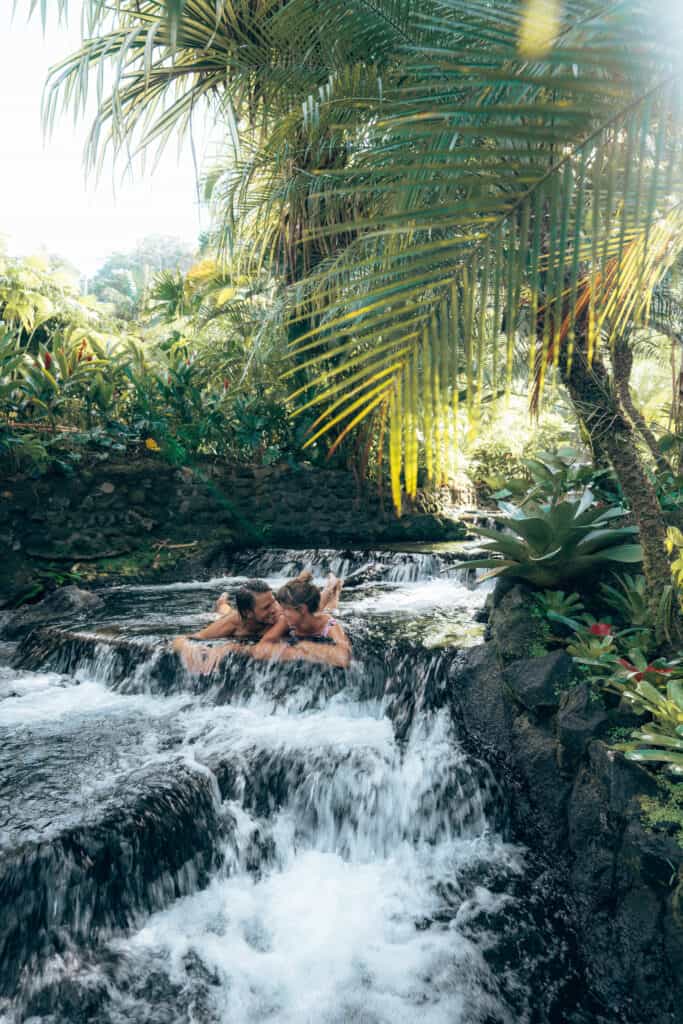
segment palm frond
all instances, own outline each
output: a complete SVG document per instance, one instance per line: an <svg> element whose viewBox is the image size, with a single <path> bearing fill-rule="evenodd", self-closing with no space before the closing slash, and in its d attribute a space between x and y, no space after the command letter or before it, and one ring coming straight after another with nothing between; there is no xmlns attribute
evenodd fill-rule
<svg viewBox="0 0 683 1024"><path fill-rule="evenodd" d="M406 429L417 431L424 440L428 473L436 480L443 478L455 393L465 386L469 415L476 414L485 380L503 370L509 381L521 310L540 311L539 349L543 378L556 368L563 340L571 351L577 329L586 329L591 352L604 332L613 337L629 317L644 315L648 302L639 300L675 256L681 240L677 210L683 184L680 126L682 82L671 39L661 44L645 5L615 4L591 20L583 6L541 62L521 62L515 52L518 20L498 20L498 8L481 32L459 33L467 3L442 4L441 43L402 64L400 81L392 88L385 82L382 106L368 96L365 144L343 167L318 170L319 194L370 195L369 210L330 227L313 222L304 243L346 233L354 238L315 269L298 289L294 322L308 325L294 340L291 351L307 365L321 364L320 386L327 371L327 358L372 349L390 339L398 352L408 347L395 374L394 389L412 397L401 422L400 459L406 459L406 487L412 489L414 440L406 440ZM444 390L440 371L443 349L462 353ZM420 422L417 426L412 395L412 377L419 377ZM391 423L400 422L395 400Z"/></svg>

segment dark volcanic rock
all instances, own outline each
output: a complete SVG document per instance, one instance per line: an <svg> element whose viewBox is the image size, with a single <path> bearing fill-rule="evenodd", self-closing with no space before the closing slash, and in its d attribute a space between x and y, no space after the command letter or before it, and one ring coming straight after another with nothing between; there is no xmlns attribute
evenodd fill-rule
<svg viewBox="0 0 683 1024"><path fill-rule="evenodd" d="M504 673L505 683L512 692L514 699L525 706L528 710L539 713L558 708L560 701L561 689L567 685L573 674L573 661L564 651L555 651L544 656L510 663Z"/></svg>
<svg viewBox="0 0 683 1024"><path fill-rule="evenodd" d="M461 654L451 674L451 696L471 741L509 775L514 832L528 844L548 855L557 867L559 884L568 881L578 928L578 941L590 986L600 1003L610 1007L611 1020L640 1024L677 1024L683 1020L683 927L679 908L683 866L682 849L668 834L646 832L642 824L640 799L658 792L654 775L611 750L599 738L611 719L585 685L571 686L571 662L564 653L513 660L515 623L523 625L524 607L529 618L529 598L521 587L513 587L491 602L491 635L494 641ZM535 623L521 632L526 643Z"/></svg>
<svg viewBox="0 0 683 1024"><path fill-rule="evenodd" d="M586 683L573 687L562 694L560 700L560 706L557 716L558 761L562 770L569 773L576 771L589 743L602 734L609 723L609 716L601 705L595 702L594 697Z"/></svg>
<svg viewBox="0 0 683 1024"><path fill-rule="evenodd" d="M14 613L4 625L0 635L0 639L11 640L19 640L37 626L49 624L58 619L62 621L80 617L84 614L102 606L102 600L98 595L75 586L66 586L55 591L38 604L26 606Z"/></svg>
<svg viewBox="0 0 683 1024"><path fill-rule="evenodd" d="M133 772L120 788L113 803L90 821L62 827L53 836L10 845L0 851L0 902L2 909L0 928L0 992L11 997L25 972L42 957L62 948L67 933L71 941L95 943L101 933L129 927L138 918L207 883L210 870L219 863L218 842L222 829L210 776L177 762L162 764L158 769Z"/></svg>
<svg viewBox="0 0 683 1024"><path fill-rule="evenodd" d="M528 656L532 653L534 644L544 642L543 622L533 614L534 606L530 603L529 590L521 585L510 585L510 581L505 581L505 585L499 590L495 589L492 601L495 613L490 616L489 625L490 636L496 646L498 656L505 662L514 661Z"/></svg>

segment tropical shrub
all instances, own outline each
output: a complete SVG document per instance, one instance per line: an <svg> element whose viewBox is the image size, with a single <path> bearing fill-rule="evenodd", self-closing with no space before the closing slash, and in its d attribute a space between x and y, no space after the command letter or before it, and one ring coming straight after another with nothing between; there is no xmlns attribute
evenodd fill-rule
<svg viewBox="0 0 683 1024"><path fill-rule="evenodd" d="M616 656L616 637L611 630L607 631L599 631L591 628L579 627L567 645L567 651L578 663L589 666L593 669L609 671L613 668Z"/></svg>
<svg viewBox="0 0 683 1024"><path fill-rule="evenodd" d="M567 594L563 591L544 590L542 594L535 595L537 604L542 612L548 619L566 624L572 617L581 614L585 608L579 594L575 592Z"/></svg>
<svg viewBox="0 0 683 1024"><path fill-rule="evenodd" d="M563 447L554 452L541 451L533 458L524 459L524 464L533 483L526 496L526 501L557 501L564 495L572 494L589 489L596 499L614 502L617 498L618 487L612 471L608 469L597 469L581 450L572 447Z"/></svg>
<svg viewBox="0 0 683 1024"><path fill-rule="evenodd" d="M680 679L672 679L667 683L665 694L644 678L634 683L632 688L623 692L623 696L638 713L650 713L653 721L633 731L630 741L616 745L616 749L621 750L629 760L660 764L673 775L683 775L683 684Z"/></svg>
<svg viewBox="0 0 683 1024"><path fill-rule="evenodd" d="M476 487L481 490L485 489L493 493L494 498L511 496L527 492L531 482L521 455L513 451L509 441L501 439L490 441L484 441L472 449L469 454L468 474Z"/></svg>
<svg viewBox="0 0 683 1024"><path fill-rule="evenodd" d="M660 505L664 511L673 512L679 511L683 505L683 476L669 471L665 471L653 475L653 483Z"/></svg>
<svg viewBox="0 0 683 1024"><path fill-rule="evenodd" d="M643 557L640 545L631 539L639 532L635 526L615 526L613 520L623 518L624 510L617 506L602 508L593 505L593 494L588 489L577 499L568 498L542 505L531 504L524 508L501 504L506 514L495 517L501 531L473 526L473 532L489 539L482 547L492 556L467 563L470 568L485 568L493 570L483 578L500 576L524 581L534 586L553 589L568 581L587 576L613 563L639 563Z"/></svg>
<svg viewBox="0 0 683 1024"><path fill-rule="evenodd" d="M649 598L645 577L641 575L634 576L626 574L614 576L615 586L603 582L600 586L600 594L607 604L619 614L623 621L632 625L648 627L653 625L651 604Z"/></svg>

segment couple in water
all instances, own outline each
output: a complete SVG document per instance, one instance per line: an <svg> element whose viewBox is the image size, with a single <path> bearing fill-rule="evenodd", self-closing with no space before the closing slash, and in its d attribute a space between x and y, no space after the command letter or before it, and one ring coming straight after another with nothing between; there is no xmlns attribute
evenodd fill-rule
<svg viewBox="0 0 683 1024"><path fill-rule="evenodd" d="M196 673L209 673L227 654L240 653L258 660L305 661L347 668L351 658L351 645L343 629L331 614L337 606L342 582L331 575L322 590L313 584L311 572L304 572L274 593L269 585L261 580L249 580L239 588L235 596L235 607L230 606L226 594L221 595L216 604L217 620L189 637L179 637L174 642L173 647L189 670ZM253 645L229 642L213 647L192 644L192 640L212 640L226 638L237 640L256 640Z"/></svg>

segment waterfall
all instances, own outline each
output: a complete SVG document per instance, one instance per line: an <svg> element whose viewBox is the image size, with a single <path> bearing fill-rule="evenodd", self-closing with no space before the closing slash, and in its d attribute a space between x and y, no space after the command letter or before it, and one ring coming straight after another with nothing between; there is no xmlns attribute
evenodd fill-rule
<svg viewBox="0 0 683 1024"><path fill-rule="evenodd" d="M567 987L576 977L566 913L527 851L510 840L505 783L460 738L450 677L458 649L482 634L473 617L483 598L447 552L272 552L239 555L227 576L158 587L111 587L96 618L35 628L0 667L0 736L7 766L1 784L7 807L0 826L0 1020L4 1024L309 1024L415 1024L508 1024L554 1018L567 1003ZM168 636L207 621L215 594L254 574L277 581L310 565L315 573L357 571L370 562L379 568L343 593L339 615L354 643L354 662L348 671L301 663L265 664L232 654L209 676L190 675L169 650Z"/></svg>

